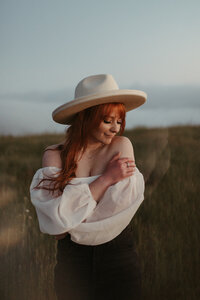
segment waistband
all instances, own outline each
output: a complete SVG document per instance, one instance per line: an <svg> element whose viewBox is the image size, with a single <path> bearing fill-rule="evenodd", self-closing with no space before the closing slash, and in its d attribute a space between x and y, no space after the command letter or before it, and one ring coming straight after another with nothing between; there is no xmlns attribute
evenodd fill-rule
<svg viewBox="0 0 200 300"><path fill-rule="evenodd" d="M134 247L134 236L133 229L131 223L119 234L119 235L110 241L99 245L86 245L75 243L75 242L71 240L71 238L70 234L67 234L67 235L64 239L58 240L58 249L63 247L70 246L78 247L83 249L90 248L102 248L119 247Z"/></svg>

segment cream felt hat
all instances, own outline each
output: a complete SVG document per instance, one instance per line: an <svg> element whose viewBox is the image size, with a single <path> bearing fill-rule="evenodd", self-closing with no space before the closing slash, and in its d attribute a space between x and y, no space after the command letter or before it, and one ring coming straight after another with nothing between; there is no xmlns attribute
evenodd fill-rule
<svg viewBox="0 0 200 300"><path fill-rule="evenodd" d="M52 114L53 120L58 123L65 124L70 124L75 114L85 109L96 105L116 102L125 104L126 111L129 111L138 107L142 105L146 101L147 97L146 93L142 91L138 90L119 89L117 84L112 75L108 74L100 74L98 75L94 75L87 77L80 81L76 87L74 100L73 100L62 105L55 109Z"/></svg>

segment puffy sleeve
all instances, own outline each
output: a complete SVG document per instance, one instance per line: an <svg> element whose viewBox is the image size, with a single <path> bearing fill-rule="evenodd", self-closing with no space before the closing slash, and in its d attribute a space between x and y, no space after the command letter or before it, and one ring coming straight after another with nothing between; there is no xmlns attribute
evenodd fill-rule
<svg viewBox="0 0 200 300"><path fill-rule="evenodd" d="M92 222L98 220L98 221L118 214L126 210L130 207L134 207L131 213L135 214L135 213L144 199L144 183L143 176L136 167L134 175L127 178L121 181L114 185L110 186L104 194L94 211L86 220L86 222Z"/></svg>
<svg viewBox="0 0 200 300"><path fill-rule="evenodd" d="M56 234L60 234L68 231L76 227L88 217L96 207L97 203L93 198L87 183L77 184L79 185L71 184L66 186L63 192L60 196L55 196L50 192L44 189L33 189L43 178L48 178L48 176L54 176L59 169L55 167L46 167L38 170L35 174L33 178L31 183L30 190L31 201L35 208L38 218L40 230L44 233L55 235Z"/></svg>
<svg viewBox="0 0 200 300"><path fill-rule="evenodd" d="M136 169L133 176L128 177L114 185L109 187L103 196L91 215L87 217L86 221L80 224L75 228L70 231L72 241L82 244L91 245L96 245L104 243L110 241L122 232L130 222L140 206L144 199L144 191L145 185L143 176L137 168Z"/></svg>

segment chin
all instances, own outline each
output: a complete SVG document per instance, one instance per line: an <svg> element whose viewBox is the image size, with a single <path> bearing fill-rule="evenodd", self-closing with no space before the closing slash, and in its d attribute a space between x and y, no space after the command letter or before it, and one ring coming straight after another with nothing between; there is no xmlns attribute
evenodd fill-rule
<svg viewBox="0 0 200 300"><path fill-rule="evenodd" d="M113 138L109 138L111 139L105 139L103 143L106 144L110 144L112 142Z"/></svg>
<svg viewBox="0 0 200 300"><path fill-rule="evenodd" d="M109 142L107 141L105 142L104 140L103 144L105 145L109 145L111 142L110 140Z"/></svg>

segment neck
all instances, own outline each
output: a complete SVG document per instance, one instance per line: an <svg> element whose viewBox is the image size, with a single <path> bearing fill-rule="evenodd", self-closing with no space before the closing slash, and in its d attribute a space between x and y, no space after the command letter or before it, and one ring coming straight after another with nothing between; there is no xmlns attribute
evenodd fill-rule
<svg viewBox="0 0 200 300"><path fill-rule="evenodd" d="M86 147L85 153L87 156L91 158L92 157L98 153L103 149L105 145L103 143L94 141L95 140L88 140L87 149Z"/></svg>

